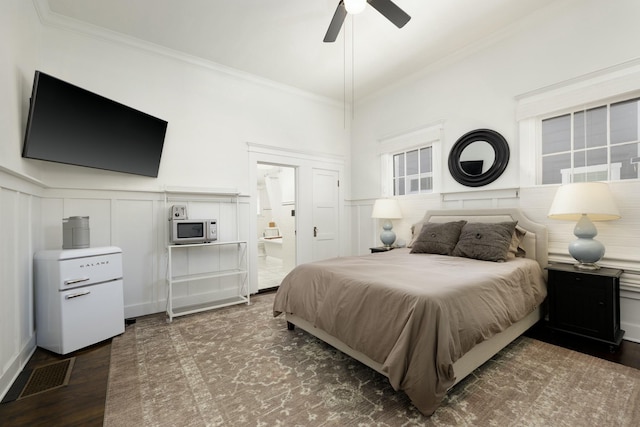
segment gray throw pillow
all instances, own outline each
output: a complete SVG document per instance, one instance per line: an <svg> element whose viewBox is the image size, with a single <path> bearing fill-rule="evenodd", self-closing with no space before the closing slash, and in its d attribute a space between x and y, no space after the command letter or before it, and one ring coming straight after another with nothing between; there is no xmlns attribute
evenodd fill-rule
<svg viewBox="0 0 640 427"><path fill-rule="evenodd" d="M489 261L503 262L507 260L509 249L517 222L504 222L500 223L467 223L462 229L457 243L452 253L453 256L457 256Z"/></svg>
<svg viewBox="0 0 640 427"><path fill-rule="evenodd" d="M425 253L446 255L450 255L455 247L462 229L466 222L462 220L453 222L443 223L424 223L418 237L412 246L411 253Z"/></svg>

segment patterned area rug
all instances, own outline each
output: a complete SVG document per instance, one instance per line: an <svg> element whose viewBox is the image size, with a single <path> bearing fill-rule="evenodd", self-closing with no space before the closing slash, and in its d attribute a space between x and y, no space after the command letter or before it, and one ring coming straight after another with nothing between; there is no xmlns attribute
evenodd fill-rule
<svg viewBox="0 0 640 427"><path fill-rule="evenodd" d="M288 331L283 317L272 318L273 293L254 297L251 306L241 305L179 318L168 324L163 315L145 317L128 327L125 333L113 340L105 419L105 426L399 426L640 426L640 371L525 337L521 337L455 387L432 417L422 417L403 393L394 391L383 376L300 330Z"/></svg>

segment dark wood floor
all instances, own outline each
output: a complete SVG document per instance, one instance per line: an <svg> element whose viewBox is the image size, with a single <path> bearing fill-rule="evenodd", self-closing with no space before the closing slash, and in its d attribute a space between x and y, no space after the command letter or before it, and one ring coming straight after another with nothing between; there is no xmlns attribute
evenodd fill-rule
<svg viewBox="0 0 640 427"><path fill-rule="evenodd" d="M63 387L10 402L0 404L0 426L6 427L21 426L45 426L49 427L58 426L81 426L85 427L102 426L103 422L110 360L111 339L63 356L61 356L38 347L24 369L31 369L60 360L75 356L76 358L68 385Z"/></svg>
<svg viewBox="0 0 640 427"><path fill-rule="evenodd" d="M540 321L526 332L525 335L546 342L567 348L587 354L637 369L640 369L640 344L623 340L619 348L615 351L611 352L608 344L573 335L566 333L553 331L547 328L544 321Z"/></svg>
<svg viewBox="0 0 640 427"><path fill-rule="evenodd" d="M5 427L22 426L102 426L109 368L111 344L109 340L63 357L38 348L28 363L26 370L72 356L77 356L68 386L8 403L0 404L0 425ZM550 331L540 322L524 334L528 336L628 366L640 369L640 344L624 340L618 351L610 353L608 345L561 333Z"/></svg>

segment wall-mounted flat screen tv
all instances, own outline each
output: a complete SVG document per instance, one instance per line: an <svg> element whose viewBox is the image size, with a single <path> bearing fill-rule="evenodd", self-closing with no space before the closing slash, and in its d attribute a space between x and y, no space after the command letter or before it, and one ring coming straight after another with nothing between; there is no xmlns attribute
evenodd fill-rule
<svg viewBox="0 0 640 427"><path fill-rule="evenodd" d="M35 74L22 156L28 158L62 163L146 176L157 177L166 133L167 122L36 70Z"/></svg>

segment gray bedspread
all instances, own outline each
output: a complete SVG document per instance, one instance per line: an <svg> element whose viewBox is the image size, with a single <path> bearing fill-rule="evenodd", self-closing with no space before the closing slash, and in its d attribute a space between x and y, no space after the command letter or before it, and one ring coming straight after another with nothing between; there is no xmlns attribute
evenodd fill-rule
<svg viewBox="0 0 640 427"><path fill-rule="evenodd" d="M403 390L422 413L429 415L433 413L454 381L453 363L474 346L500 332L532 312L546 297L546 288L542 270L534 260L518 258L501 263L438 255L410 254L408 249L397 249L388 252L354 257L341 257L298 266L285 277L276 295L273 308L275 317L284 312L295 314L381 364L394 389Z"/></svg>

